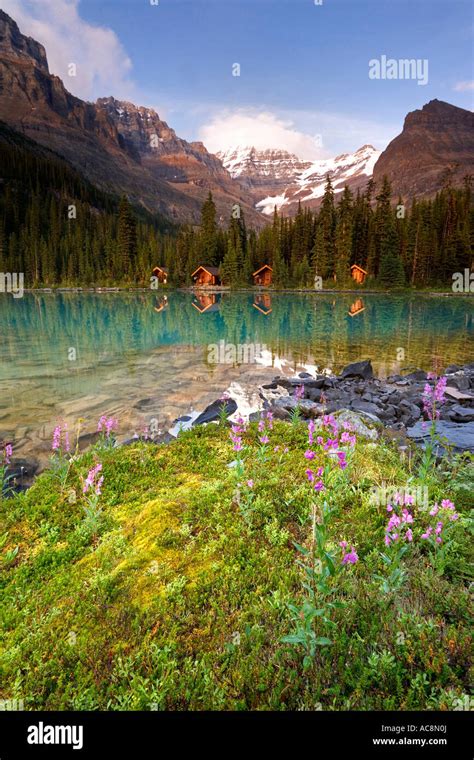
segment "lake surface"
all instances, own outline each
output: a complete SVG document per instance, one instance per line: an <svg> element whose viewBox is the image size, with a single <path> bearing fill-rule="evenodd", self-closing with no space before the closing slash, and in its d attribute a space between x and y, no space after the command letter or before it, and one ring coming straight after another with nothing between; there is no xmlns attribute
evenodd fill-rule
<svg viewBox="0 0 474 760"><path fill-rule="evenodd" d="M128 437L157 419L160 430L166 430L177 416L201 409L228 390L245 412L259 405L258 385L278 374L291 376L304 369L329 368L336 372L349 362L368 357L380 378L409 367L440 371L449 364L474 360L474 299L469 296L404 296L340 294L283 294L267 296L244 293L195 296L187 292L169 292L166 296L136 291L132 293L29 293L18 299L0 293L0 438L14 441L15 457L33 455L44 462L49 455L52 430L58 420L65 420L72 429L82 417L82 432L94 432L100 415L106 413L119 417L121 437Z"/></svg>

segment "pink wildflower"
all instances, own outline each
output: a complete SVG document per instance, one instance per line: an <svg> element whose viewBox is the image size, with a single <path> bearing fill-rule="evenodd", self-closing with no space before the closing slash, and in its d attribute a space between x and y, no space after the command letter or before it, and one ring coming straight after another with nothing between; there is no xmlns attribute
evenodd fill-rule
<svg viewBox="0 0 474 760"><path fill-rule="evenodd" d="M83 490L84 495L92 488L93 488L98 496L101 492L101 488L103 481L103 475L95 484L95 479L98 474L102 469L102 464L98 463L95 467L91 468L84 483Z"/></svg>
<svg viewBox="0 0 474 760"><path fill-rule="evenodd" d="M349 564L355 564L358 560L359 559L354 547L351 547L351 551L346 554L345 555L342 560L342 564L344 565Z"/></svg>

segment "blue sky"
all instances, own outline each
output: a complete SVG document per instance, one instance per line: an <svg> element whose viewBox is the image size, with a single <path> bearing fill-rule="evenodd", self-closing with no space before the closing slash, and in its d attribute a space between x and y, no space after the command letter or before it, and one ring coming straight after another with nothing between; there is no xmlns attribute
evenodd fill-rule
<svg viewBox="0 0 474 760"><path fill-rule="evenodd" d="M308 0L161 0L156 7L147 0L1 0L1 6L17 20L21 29L46 44L51 69L61 76L69 90L89 99L109 94L153 107L185 139L202 139L212 151L241 142L284 147L310 158L353 150L368 142L382 149L401 129L406 113L436 97L465 108L473 108L473 5L467 0L323 0L322 6ZM414 80L373 80L368 77L369 60L382 57L428 59L429 84L421 85ZM77 61L78 77L74 80L66 75L68 61ZM240 63L240 77L232 76L232 64Z"/></svg>

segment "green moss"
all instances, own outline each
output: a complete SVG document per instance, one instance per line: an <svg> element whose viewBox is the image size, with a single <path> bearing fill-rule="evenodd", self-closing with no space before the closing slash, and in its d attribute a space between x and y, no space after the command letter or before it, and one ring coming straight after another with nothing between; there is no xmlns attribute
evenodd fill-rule
<svg viewBox="0 0 474 760"><path fill-rule="evenodd" d="M248 430L245 480L254 480L254 498L247 514L238 502L228 431L220 426L193 429L168 446L137 444L113 450L92 450L73 463L64 488L49 472L41 476L26 494L1 503L3 544L2 550L2 697L24 699L26 709L275 709L446 709L468 689L471 639L467 572L469 547L465 523L454 528L453 541L443 574L432 569L426 552L418 549L406 564L407 580L395 597L384 597L374 577L384 569L379 553L383 546L385 511L371 502L371 488L376 485L418 483L389 443L358 442L347 480L341 473L333 492L336 505L330 540L333 547L343 538L356 544L360 560L345 577L341 592L345 607L337 613L334 645L319 653L311 669L303 670L300 652L280 642L292 625L287 603L301 599L302 588L295 544L307 542L311 494L305 475L306 426L275 423L265 462L258 460L255 425ZM102 513L96 536L85 530L81 478L99 458L103 465ZM467 516L467 461L452 468L440 469L429 486L437 499L460 494L460 507ZM17 547L19 552L10 560L6 555Z"/></svg>

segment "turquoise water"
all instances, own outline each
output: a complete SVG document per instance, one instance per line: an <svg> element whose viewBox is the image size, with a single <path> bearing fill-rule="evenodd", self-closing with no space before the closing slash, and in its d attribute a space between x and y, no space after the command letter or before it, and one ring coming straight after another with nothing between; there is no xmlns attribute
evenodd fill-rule
<svg viewBox="0 0 474 760"><path fill-rule="evenodd" d="M350 361L370 357L377 375L384 376L408 366L439 370L451 363L463 363L474 360L474 302L472 296L405 296L338 294L283 294L259 297L248 293L195 296L187 292L170 292L165 296L139 292L131 293L92 293L26 294L21 300L0 294L1 335L0 394L0 435L15 439L17 452L46 453L52 428L59 417L73 423L80 417L85 418L84 429L92 430L101 412L118 414L124 436L146 425L153 416L163 428L176 416L209 403L228 388L251 405L254 386L277 374L291 374L307 367L331 368L335 373Z"/></svg>

